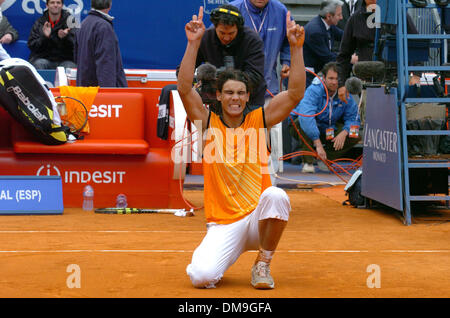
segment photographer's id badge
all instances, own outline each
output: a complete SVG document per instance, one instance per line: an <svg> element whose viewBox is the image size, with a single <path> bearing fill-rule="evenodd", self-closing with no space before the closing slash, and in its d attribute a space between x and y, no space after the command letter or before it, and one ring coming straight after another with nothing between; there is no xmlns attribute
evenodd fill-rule
<svg viewBox="0 0 450 318"><path fill-rule="evenodd" d="M358 138L359 136L359 125L352 125L350 126L349 137L352 138Z"/></svg>
<svg viewBox="0 0 450 318"><path fill-rule="evenodd" d="M332 140L334 137L334 128L327 128L326 131L326 140Z"/></svg>

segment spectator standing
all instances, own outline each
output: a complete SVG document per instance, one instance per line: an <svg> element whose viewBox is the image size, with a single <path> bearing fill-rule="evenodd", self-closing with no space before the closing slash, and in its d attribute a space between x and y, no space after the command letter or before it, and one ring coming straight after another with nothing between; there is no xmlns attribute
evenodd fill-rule
<svg viewBox="0 0 450 318"><path fill-rule="evenodd" d="M264 76L267 84L267 88L270 92L266 92L265 96L270 98L272 95L276 95L279 91L280 84L277 72L277 62L278 56L281 66L281 78L287 77L290 65L290 50L289 43L286 37L286 19L287 9L282 3L277 0L236 0L229 3L238 8L244 17L245 25L251 28L258 33L264 44L265 63L264 68Z"/></svg>
<svg viewBox="0 0 450 318"><path fill-rule="evenodd" d="M75 33L68 25L68 21L71 21L70 17L71 13L63 8L64 0L46 0L46 9L41 17L33 25L28 41L28 46L30 50L30 55L29 62L37 69L55 69L59 66L70 68L75 68L74 58L73 54Z"/></svg>
<svg viewBox="0 0 450 318"><path fill-rule="evenodd" d="M345 27L346 24L348 20L354 13L359 11L362 7L365 1L361 0L343 0L344 3L342 7L342 20L338 22L337 26L342 30L344 31Z"/></svg>
<svg viewBox="0 0 450 318"><path fill-rule="evenodd" d="M341 21L339 21L337 26L342 30L344 31L346 23L350 17L351 16L356 12L360 10L363 5L363 0L341 0L345 3L342 7L342 15L343 17ZM339 53L341 41L335 41L333 49L333 52ZM355 53L352 62L353 64L357 62L357 58Z"/></svg>
<svg viewBox="0 0 450 318"><path fill-rule="evenodd" d="M326 0L321 2L319 14L305 25L305 40L304 51L305 67L316 73L320 72L326 63L336 60L337 54L332 51L335 40L340 41L344 32L336 26L342 18L342 8L343 2L339 0ZM306 88L310 85L315 76L308 72L307 75Z"/></svg>
<svg viewBox="0 0 450 318"><path fill-rule="evenodd" d="M113 28L113 17L108 14L111 10L112 0L91 0L91 10L88 15L83 21L80 29L77 33L75 48L75 58L78 65L77 74L77 86L123 87L128 87L117 36Z"/></svg>
<svg viewBox="0 0 450 318"><path fill-rule="evenodd" d="M359 11L355 12L349 19L345 28L341 43L340 51L336 59L338 68L339 80L339 84L338 95L340 100L347 102L349 94L345 86L345 81L350 77L352 70L355 53L359 62L373 60L376 32L376 28L368 22L375 12L377 0L363 0L363 4ZM407 30L408 34L417 34L418 32L410 16L407 14ZM365 119L365 95L363 90L360 112L361 120L364 125ZM414 85L420 83L421 72L414 72L410 79L409 84Z"/></svg>

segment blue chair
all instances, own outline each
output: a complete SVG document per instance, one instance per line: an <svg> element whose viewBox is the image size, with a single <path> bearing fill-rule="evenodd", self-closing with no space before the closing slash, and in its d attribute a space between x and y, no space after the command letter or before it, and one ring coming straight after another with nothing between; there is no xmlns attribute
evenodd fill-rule
<svg viewBox="0 0 450 318"><path fill-rule="evenodd" d="M27 41L23 40L19 40L9 44L4 44L3 46L10 56L14 58L20 58L24 60L28 60L30 53L30 51L27 45Z"/></svg>
<svg viewBox="0 0 450 318"><path fill-rule="evenodd" d="M37 70L37 71L41 76L47 83L47 84L50 88L55 87L56 70Z"/></svg>

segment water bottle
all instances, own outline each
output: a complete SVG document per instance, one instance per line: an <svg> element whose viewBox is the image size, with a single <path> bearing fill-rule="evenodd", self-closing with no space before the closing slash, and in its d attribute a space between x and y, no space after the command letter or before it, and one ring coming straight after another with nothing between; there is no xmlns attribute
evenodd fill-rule
<svg viewBox="0 0 450 318"><path fill-rule="evenodd" d="M116 199L116 207L119 208L126 208L127 206L127 198L125 194L119 194Z"/></svg>
<svg viewBox="0 0 450 318"><path fill-rule="evenodd" d="M92 211L94 208L93 202L94 200L94 190L91 185L89 185L89 184L85 186L83 190L83 205L82 207L84 211Z"/></svg>

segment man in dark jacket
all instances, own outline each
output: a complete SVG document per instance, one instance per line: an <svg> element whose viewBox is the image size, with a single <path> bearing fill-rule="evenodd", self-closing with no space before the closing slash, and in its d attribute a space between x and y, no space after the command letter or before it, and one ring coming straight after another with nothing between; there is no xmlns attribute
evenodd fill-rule
<svg viewBox="0 0 450 318"><path fill-rule="evenodd" d="M91 6L92 8L88 15L82 23L80 29L77 34L75 46L75 59L78 65L76 82L78 86L122 87L128 87L124 69L118 39L112 24L113 18L108 14L111 8L112 0L91 0Z"/></svg>
<svg viewBox="0 0 450 318"><path fill-rule="evenodd" d="M343 2L339 0L326 0L321 3L319 15L314 18L305 25L305 36L304 53L305 67L316 73L320 72L325 64L332 61L335 61L337 55L332 50L334 41L340 41L343 33L344 32L335 25L342 19L342 8ZM315 76L308 72L307 74L306 87L310 85Z"/></svg>
<svg viewBox="0 0 450 318"><path fill-rule="evenodd" d="M265 102L266 82L264 78L264 43L256 32L244 25L244 20L240 12L236 7L229 5L223 5L211 12L211 21L214 25L206 30L201 42L196 62L196 67L207 61L218 69L234 64L234 68L242 71L248 75L253 88L248 105L251 107L259 107L263 106Z"/></svg>
<svg viewBox="0 0 450 318"><path fill-rule="evenodd" d="M259 34L264 43L265 65L265 79L269 92L266 92L266 98L270 98L279 93L280 87L279 80L287 77L289 73L290 59L290 50L289 43L286 37L286 19L287 9L285 5L278 0L235 0L229 3L239 9L244 19L246 25L254 30ZM277 70L278 61L281 68L280 77Z"/></svg>
<svg viewBox="0 0 450 318"><path fill-rule="evenodd" d="M344 1L344 5L342 7L342 20L338 22L337 26L341 29L344 30L347 22L352 15L356 12L360 11L364 3L364 0L342 0Z"/></svg>
<svg viewBox="0 0 450 318"><path fill-rule="evenodd" d="M28 46L30 50L30 56L29 61L38 69L54 69L59 66L70 68L75 68L73 53L74 43L74 30L70 29L68 25L68 21L72 21L71 15L68 11L63 9L64 0L46 0L47 9L44 13L33 25L28 41Z"/></svg>

